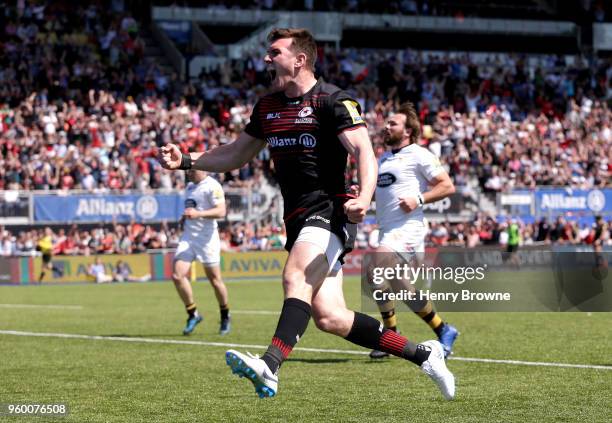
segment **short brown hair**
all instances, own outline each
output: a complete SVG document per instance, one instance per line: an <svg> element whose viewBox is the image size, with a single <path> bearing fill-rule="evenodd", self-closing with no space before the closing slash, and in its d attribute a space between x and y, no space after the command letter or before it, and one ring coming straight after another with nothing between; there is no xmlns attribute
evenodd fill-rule
<svg viewBox="0 0 612 423"><path fill-rule="evenodd" d="M295 53L302 53L307 56L306 63L313 73L315 69L315 63L317 56L317 47L316 42L312 34L307 29L299 28L274 28L268 35L267 40L271 43L279 39L290 38L292 39L291 47Z"/></svg>
<svg viewBox="0 0 612 423"><path fill-rule="evenodd" d="M405 102L400 105L397 112L406 115L405 129L411 129L410 139L412 143L416 143L419 139L421 134L421 128L419 118L417 114L416 110L414 106L411 102Z"/></svg>

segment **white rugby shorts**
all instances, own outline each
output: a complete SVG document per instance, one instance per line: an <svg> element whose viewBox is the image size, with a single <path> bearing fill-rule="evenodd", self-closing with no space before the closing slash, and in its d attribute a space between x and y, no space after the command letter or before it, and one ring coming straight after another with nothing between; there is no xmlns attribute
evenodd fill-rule
<svg viewBox="0 0 612 423"><path fill-rule="evenodd" d="M339 237L335 234L326 229L313 226L306 226L301 229L295 242L306 242L317 245L325 253L328 264L328 275L335 275L340 270L342 265L338 259L344 251L344 247Z"/></svg>
<svg viewBox="0 0 612 423"><path fill-rule="evenodd" d="M404 225L385 231L381 230L379 234L379 244L384 246L399 254L412 253L425 253L425 237L428 231L428 228L425 222L420 220L409 220Z"/></svg>
<svg viewBox="0 0 612 423"><path fill-rule="evenodd" d="M179 260L191 263L196 260L206 266L218 265L220 262L220 240L218 231L216 230L211 232L209 236L195 240L190 238L181 238L176 250L174 258L175 261Z"/></svg>

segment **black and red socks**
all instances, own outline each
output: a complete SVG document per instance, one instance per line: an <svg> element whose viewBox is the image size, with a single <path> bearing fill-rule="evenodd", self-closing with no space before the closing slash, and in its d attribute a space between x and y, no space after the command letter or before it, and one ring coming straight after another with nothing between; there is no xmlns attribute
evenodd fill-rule
<svg viewBox="0 0 612 423"><path fill-rule="evenodd" d="M408 360L420 366L429 357L430 351L418 344L415 344L393 330L387 329L377 320L367 315L355 311L355 316L352 328L348 335L345 339L353 343L369 349L379 350Z"/></svg>
<svg viewBox="0 0 612 423"><path fill-rule="evenodd" d="M262 357L272 372L276 373L281 364L289 355L296 344L304 333L306 329L311 316L311 308L310 304L296 298L289 298L284 301L283 306L276 330L271 342L266 352Z"/></svg>

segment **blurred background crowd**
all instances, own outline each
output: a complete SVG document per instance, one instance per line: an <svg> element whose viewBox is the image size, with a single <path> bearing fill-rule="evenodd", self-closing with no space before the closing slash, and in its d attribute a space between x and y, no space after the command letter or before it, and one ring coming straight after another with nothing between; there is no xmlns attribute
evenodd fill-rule
<svg viewBox="0 0 612 423"><path fill-rule="evenodd" d="M266 75L262 49L187 81L146 57L141 24L117 2L84 4L19 0L2 6L0 22L0 190L80 190L95 192L185 188L184 172L165 172L156 160L157 148L169 142L179 143L184 151L203 151L231 142L247 123L255 101L266 89ZM417 105L424 130L420 143L440 158L460 192L464 197L546 185L587 189L610 186L612 167L612 68L610 59L578 56L571 58L553 55L532 57L508 53L476 54L345 48L320 47L316 73L350 92L361 105L377 156L384 152L381 130L391 110L407 99ZM177 226L131 224L83 229L76 226L54 230L56 254L85 254L142 251L175 246L179 235ZM503 244L508 222L480 214L474 220L462 222L432 222L428 242L435 245L462 245ZM519 222L523 243L544 242L592 243L596 233L609 239L612 225L604 220L586 227L555 217L531 223ZM460 11L446 10L434 0L380 2L379 1L308 1L292 6L299 9L456 16ZM224 250L263 250L283 248L283 227L256 222L221 225ZM216 176L225 187L247 187L263 183L274 184L274 169L266 149L242 169ZM32 252L43 228L19 231L4 227L0 233L0 255ZM258 2L219 2L218 7L254 7L277 10L281 3L263 0ZM369 222L361 226L359 247L374 246L376 228ZM594 20L605 18L605 7L596 1L591 9ZM355 166L349 162L351 182L356 180Z"/></svg>

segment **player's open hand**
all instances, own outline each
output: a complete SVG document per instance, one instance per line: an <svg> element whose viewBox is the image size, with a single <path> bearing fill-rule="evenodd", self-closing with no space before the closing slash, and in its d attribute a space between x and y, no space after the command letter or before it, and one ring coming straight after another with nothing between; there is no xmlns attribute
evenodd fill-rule
<svg viewBox="0 0 612 423"><path fill-rule="evenodd" d="M400 200L399 205L403 211L404 210L407 213L409 213L416 209L418 205L418 200L414 197L410 196L408 197L400 197L399 200Z"/></svg>
<svg viewBox="0 0 612 423"><path fill-rule="evenodd" d="M178 169L180 166L182 158L182 153L178 146L174 144L168 144L160 148L160 153L158 159L160 163L164 168L172 170Z"/></svg>
<svg viewBox="0 0 612 423"><path fill-rule="evenodd" d="M359 198L350 199L344 203L344 211L347 216L349 221L353 223L358 223L362 222L364 218L369 207L369 203Z"/></svg>

